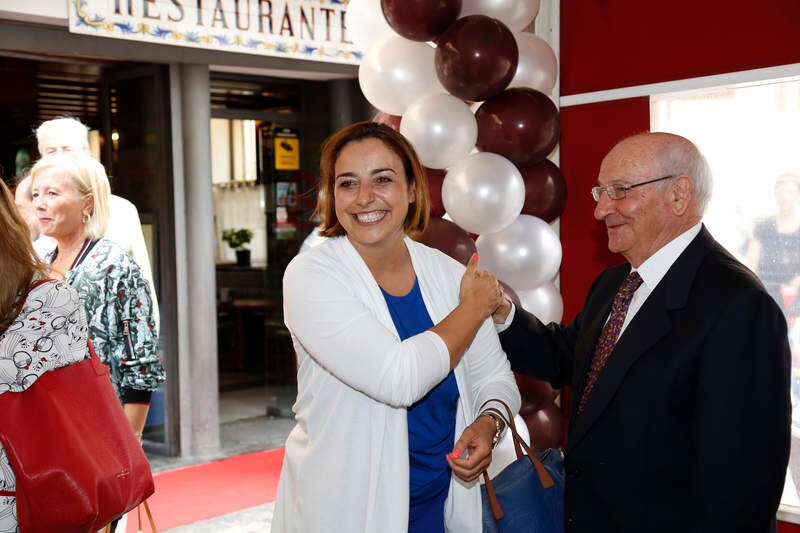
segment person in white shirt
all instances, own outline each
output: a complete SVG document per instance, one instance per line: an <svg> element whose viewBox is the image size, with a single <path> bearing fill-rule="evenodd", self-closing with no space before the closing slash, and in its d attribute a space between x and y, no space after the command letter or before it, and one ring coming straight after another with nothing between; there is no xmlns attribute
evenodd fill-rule
<svg viewBox="0 0 800 533"><path fill-rule="evenodd" d="M285 271L283 286L285 322L292 336L298 364L298 396L293 408L297 424L288 437L272 526L272 532L323 532L406 533L410 531L482 532L480 489L476 479L491 461L491 452L504 427L498 417L483 410L488 406L503 408L493 400L503 400L517 413L520 403L519 391L489 316L502 299L502 288L490 274L478 270L476 257L465 267L441 252L411 240L406 233L424 230L428 217L428 198L425 174L413 148L403 136L385 125L363 122L346 127L327 140L322 151L320 193L317 208L326 241L296 256Z"/></svg>
<svg viewBox="0 0 800 533"><path fill-rule="evenodd" d="M569 324L544 324L506 300L493 315L514 371L548 381L556 388L571 386L572 397L565 453L565 528L568 533L597 531L671 533L676 531L762 533L772 531L786 473L790 446L789 354L786 320L755 275L716 242L700 222L712 188L709 165L693 143L681 136L664 133L645 133L622 140L605 156L592 194L597 204L593 215L606 226L609 250L623 255L627 262L607 269L596 278L577 317Z"/></svg>
<svg viewBox="0 0 800 533"><path fill-rule="evenodd" d="M140 268L143 276L150 284L153 303L153 314L157 330L160 326L160 312L153 279L151 264L144 237L138 212L133 203L112 193L109 200L110 215L105 237L115 242L128 252ZM88 128L77 119L69 117L61 117L43 122L36 130L38 149L42 157L62 152L82 152L90 155Z"/></svg>

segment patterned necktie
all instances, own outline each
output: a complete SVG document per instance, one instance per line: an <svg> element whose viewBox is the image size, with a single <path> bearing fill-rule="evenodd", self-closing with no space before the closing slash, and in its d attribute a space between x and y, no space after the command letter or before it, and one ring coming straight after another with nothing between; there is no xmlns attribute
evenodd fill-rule
<svg viewBox="0 0 800 533"><path fill-rule="evenodd" d="M629 274L623 282L614 299L610 316L604 327L598 340L588 374L585 386L578 405L578 416L582 412L590 395L596 384L597 379L607 360L614 348L618 338L634 293L642 283L642 279L638 273L634 271Z"/></svg>

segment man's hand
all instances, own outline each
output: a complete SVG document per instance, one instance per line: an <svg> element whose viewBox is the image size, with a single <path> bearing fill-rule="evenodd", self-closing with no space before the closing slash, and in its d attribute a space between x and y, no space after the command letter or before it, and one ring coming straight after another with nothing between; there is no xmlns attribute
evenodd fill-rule
<svg viewBox="0 0 800 533"><path fill-rule="evenodd" d="M492 314L492 319L495 324L503 324L506 320L512 308L512 303L508 297L504 296L503 301L495 310Z"/></svg>

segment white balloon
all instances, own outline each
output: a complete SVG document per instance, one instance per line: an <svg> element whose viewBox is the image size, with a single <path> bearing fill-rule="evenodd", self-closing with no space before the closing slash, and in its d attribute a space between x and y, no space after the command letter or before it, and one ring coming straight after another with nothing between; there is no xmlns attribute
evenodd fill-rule
<svg viewBox="0 0 800 533"><path fill-rule="evenodd" d="M397 36L396 32L390 27L383 14L380 0L349 0L345 16L345 24L350 39L364 54L383 39L390 36Z"/></svg>
<svg viewBox="0 0 800 533"><path fill-rule="evenodd" d="M451 95L443 94L432 94L415 99L407 108L400 124L400 132L412 143L424 166L434 169L446 168L467 156L474 146L477 139L477 121L467 105L461 100Z"/></svg>
<svg viewBox="0 0 800 533"><path fill-rule="evenodd" d="M538 13L540 5L540 0L463 0L460 17L463 17L474 14L480 14L492 17L501 21L513 32L521 31L531 24Z"/></svg>
<svg viewBox="0 0 800 533"><path fill-rule="evenodd" d="M435 66L435 50L425 43L416 42L396 36L384 39L369 51L364 57L359 67L359 84L366 99L379 110L393 115L402 115L411 102L420 97L433 93L446 93L438 79Z"/></svg>
<svg viewBox="0 0 800 533"><path fill-rule="evenodd" d="M562 248L558 237L551 227L543 220L529 215L520 215L511 225L496 233L479 236L476 242L481 267L493 273L496 277L509 285L516 291L531 290L552 280L558 271L562 256Z"/></svg>
<svg viewBox="0 0 800 533"><path fill-rule="evenodd" d="M490 152L479 152L470 155L455 164L450 166L442 184L442 202L447 212L458 226L469 232L479 234L498 232L513 222L519 215L524 203L525 187L521 174L514 164L504 157Z"/></svg>
<svg viewBox="0 0 800 533"><path fill-rule="evenodd" d="M529 87L548 95L552 93L557 78L558 66L557 59L552 49L546 41L532 33L523 32L515 34L519 52L519 58L517 70L514 77L508 87Z"/></svg>
<svg viewBox="0 0 800 533"><path fill-rule="evenodd" d="M560 293L553 283L548 283L528 291L517 291L517 294L524 309L536 316L539 320L545 324L553 322L560 323L563 316L563 301Z"/></svg>

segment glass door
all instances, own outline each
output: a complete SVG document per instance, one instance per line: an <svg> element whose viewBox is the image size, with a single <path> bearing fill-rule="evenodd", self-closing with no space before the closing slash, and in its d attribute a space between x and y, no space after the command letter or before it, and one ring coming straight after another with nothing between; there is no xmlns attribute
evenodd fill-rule
<svg viewBox="0 0 800 533"><path fill-rule="evenodd" d="M154 290L159 306L159 345L168 380L153 395L144 434L146 448L155 452L173 455L178 453L178 419L177 399L178 383L170 377L177 376L177 318L174 304L176 300L173 185L170 142L170 126L167 66L154 65L128 65L104 71L102 86L103 121L101 149L103 162L108 170L113 193L132 202L138 209L153 274Z"/></svg>

